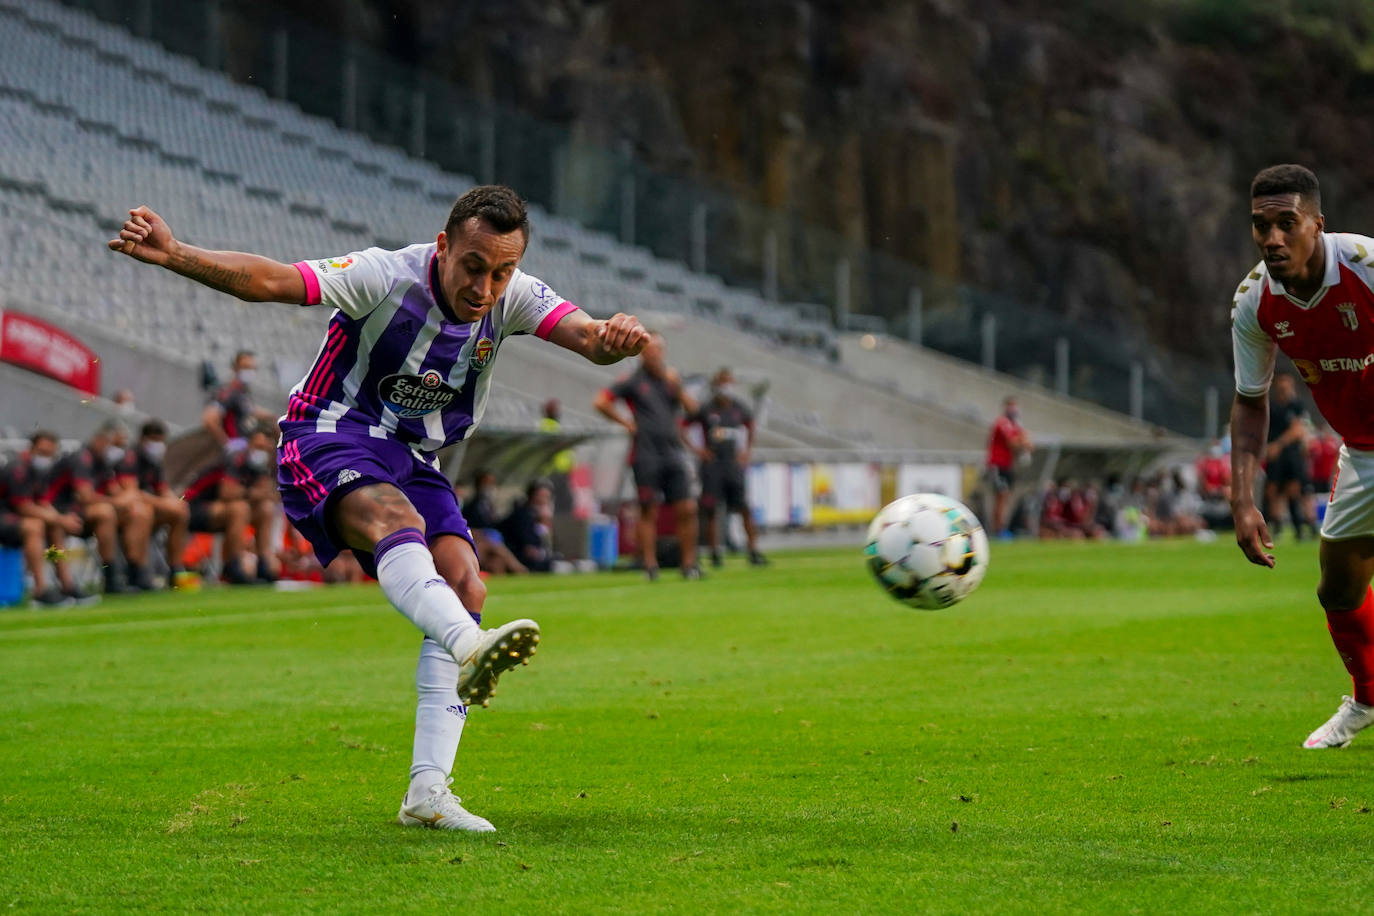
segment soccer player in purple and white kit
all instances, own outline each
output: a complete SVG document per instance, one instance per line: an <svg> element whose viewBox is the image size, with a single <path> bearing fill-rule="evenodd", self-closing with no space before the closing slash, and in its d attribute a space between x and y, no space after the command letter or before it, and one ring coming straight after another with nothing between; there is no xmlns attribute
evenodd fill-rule
<svg viewBox="0 0 1374 916"><path fill-rule="evenodd" d="M604 365L641 352L650 337L636 318L623 314L597 321L518 267L529 238L525 202L508 187L483 185L460 196L435 242L388 251L379 248L290 264L247 253L203 250L178 241L161 218L145 206L134 209L109 248L244 299L332 307L327 334L311 369L293 390L281 426L278 479L284 509L293 525L310 541L323 566L347 547L375 575L389 601L425 633L416 676L418 701L411 781L398 816L401 823L488 833L493 825L463 808L447 786L469 705L488 702L500 674L533 655L540 631L532 620L517 620L490 631L478 627L485 592L469 530L448 479L438 470L437 449L465 439L481 420L489 392L491 366L499 346L509 335L534 334Z"/></svg>

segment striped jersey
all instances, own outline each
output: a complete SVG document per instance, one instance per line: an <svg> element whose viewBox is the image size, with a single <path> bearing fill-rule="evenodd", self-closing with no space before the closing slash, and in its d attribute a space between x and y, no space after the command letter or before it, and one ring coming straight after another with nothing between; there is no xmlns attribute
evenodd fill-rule
<svg viewBox="0 0 1374 916"><path fill-rule="evenodd" d="M538 279L516 269L498 303L477 322L461 322L453 315L440 287L435 243L413 245L396 251L373 248L339 257L295 263L306 285L306 305L322 304L334 308L323 344L311 368L290 393L287 412L280 422L283 442L314 432L396 439L423 453L466 439L481 420L490 390L492 365L500 345L508 336L532 333L546 339L557 323L576 308Z"/></svg>
<svg viewBox="0 0 1374 916"><path fill-rule="evenodd" d="M1374 239L1354 234L1324 233L1325 269L1321 289L1305 302L1288 293L1282 283L1270 276L1262 260L1239 286L1232 307L1232 332L1237 392L1250 397L1266 393L1271 382L1277 350L1282 350L1302 376L1323 416L1350 448L1374 451L1374 262Z"/></svg>

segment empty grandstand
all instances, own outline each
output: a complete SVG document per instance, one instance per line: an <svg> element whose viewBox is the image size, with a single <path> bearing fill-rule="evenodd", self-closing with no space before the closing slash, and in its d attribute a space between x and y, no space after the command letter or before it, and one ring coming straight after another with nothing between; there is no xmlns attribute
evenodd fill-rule
<svg viewBox="0 0 1374 916"><path fill-rule="evenodd" d="M204 247L249 250L288 261L375 246L393 247L434 236L455 197L476 181L365 138L87 14L47 0L0 0L0 128L7 139L0 160L0 221L10 228L0 252L0 296L7 307L26 310L105 343L107 387L128 387L178 425L194 423L197 398L194 367L204 359L220 365L237 348L252 348L264 359L279 393L295 381L318 347L326 315L313 310L247 303L108 254L102 244L132 205L146 203L165 215L180 237ZM833 329L828 307L782 304L534 207L534 231L524 266L597 316L634 311L669 331L675 362L691 373L733 364L763 381L761 455L796 461L800 455L847 460L938 455L975 463L1000 395L1027 383L876 335L867 347ZM570 431L591 434L596 428L586 413L592 397L610 376L545 346L510 346L498 374L513 406L493 411L488 426L533 429L539 397L556 390L569 406ZM1140 421L1034 388L1026 399L1027 423L1062 448L1157 454L1178 442Z"/></svg>

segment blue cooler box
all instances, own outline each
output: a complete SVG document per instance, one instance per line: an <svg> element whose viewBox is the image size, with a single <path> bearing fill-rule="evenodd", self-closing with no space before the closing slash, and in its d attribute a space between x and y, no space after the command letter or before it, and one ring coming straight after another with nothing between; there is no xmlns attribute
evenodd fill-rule
<svg viewBox="0 0 1374 916"><path fill-rule="evenodd" d="M19 604L23 597L24 586L22 553L18 550L7 548L0 548L0 606L7 606Z"/></svg>
<svg viewBox="0 0 1374 916"><path fill-rule="evenodd" d="M590 521L588 531L588 557L596 563L597 567L603 570L613 568L618 558L619 525L614 518L603 516L595 516Z"/></svg>

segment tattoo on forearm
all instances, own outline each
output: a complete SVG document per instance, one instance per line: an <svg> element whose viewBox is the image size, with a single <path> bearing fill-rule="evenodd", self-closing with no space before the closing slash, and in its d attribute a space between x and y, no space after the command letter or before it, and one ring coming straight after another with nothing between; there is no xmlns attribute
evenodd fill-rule
<svg viewBox="0 0 1374 916"><path fill-rule="evenodd" d="M176 252L169 261L167 266L175 272L215 289L238 297L248 291L251 275L246 268L235 269L209 263L194 255L183 252Z"/></svg>

